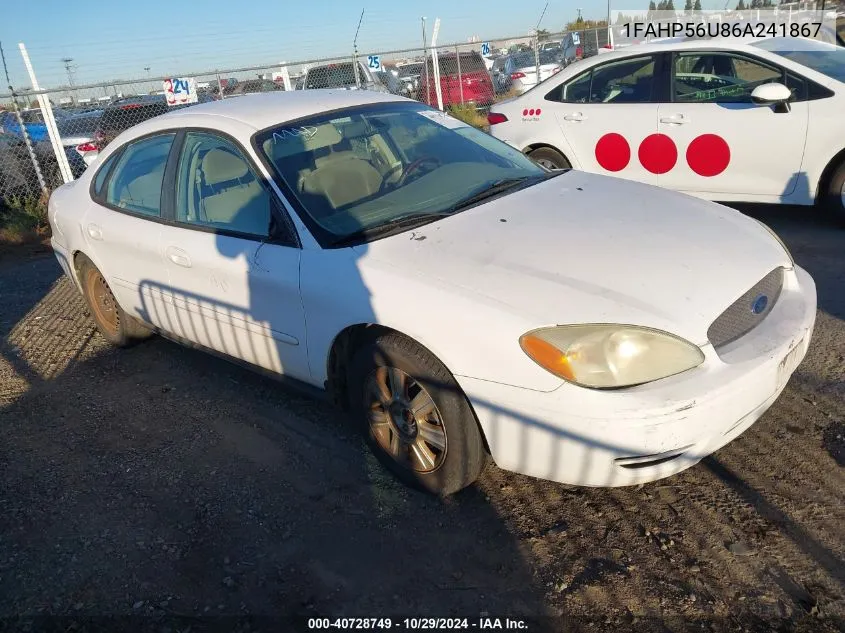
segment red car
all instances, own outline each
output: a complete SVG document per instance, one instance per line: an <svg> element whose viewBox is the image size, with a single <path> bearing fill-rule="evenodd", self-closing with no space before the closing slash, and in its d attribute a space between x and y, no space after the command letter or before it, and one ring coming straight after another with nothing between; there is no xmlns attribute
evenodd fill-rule
<svg viewBox="0 0 845 633"><path fill-rule="evenodd" d="M464 103L469 103L481 106L488 106L494 102L494 89L490 75L483 59L478 52L463 52L458 55L454 53L438 54L443 108ZM429 59L421 77L421 100L432 106L438 105L433 68L433 60Z"/></svg>

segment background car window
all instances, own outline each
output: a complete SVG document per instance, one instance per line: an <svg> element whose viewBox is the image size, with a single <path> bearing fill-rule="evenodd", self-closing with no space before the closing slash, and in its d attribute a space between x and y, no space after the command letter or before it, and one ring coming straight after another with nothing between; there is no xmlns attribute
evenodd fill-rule
<svg viewBox="0 0 845 633"><path fill-rule="evenodd" d="M655 61L653 57L641 57L601 65L593 69L590 91L590 103L648 103L653 101L654 91L654 75Z"/></svg>
<svg viewBox="0 0 845 633"><path fill-rule="evenodd" d="M97 195L101 194L107 177L111 168L120 155L120 150L112 154L105 162L96 175L94 182L94 190Z"/></svg>
<svg viewBox="0 0 845 633"><path fill-rule="evenodd" d="M546 96L547 100L571 103L650 103L655 101L655 61L653 57L639 57L600 65L553 90Z"/></svg>
<svg viewBox="0 0 845 633"><path fill-rule="evenodd" d="M767 83L782 81L782 70L739 56L722 53L708 52L676 55L674 66L674 98L676 102L693 103L751 103L751 93L757 86Z"/></svg>
<svg viewBox="0 0 845 633"><path fill-rule="evenodd" d="M175 134L167 134L148 138L129 144L123 152L107 187L106 202L120 208L150 216L160 216L161 191L165 168Z"/></svg>
<svg viewBox="0 0 845 633"><path fill-rule="evenodd" d="M269 233L271 210L270 196L238 147L230 141L212 134L190 132L186 136L178 167L176 205L176 219L180 222L223 229L254 236L267 237Z"/></svg>

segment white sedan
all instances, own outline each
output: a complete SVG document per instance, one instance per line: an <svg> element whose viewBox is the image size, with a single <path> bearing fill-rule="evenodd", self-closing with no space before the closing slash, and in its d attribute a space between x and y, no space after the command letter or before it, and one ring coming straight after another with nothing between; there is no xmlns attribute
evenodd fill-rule
<svg viewBox="0 0 845 633"><path fill-rule="evenodd" d="M577 169L639 181L713 200L825 206L842 221L845 216L845 49L807 39L771 38L748 43L733 41L688 41L634 46L576 63L520 97L494 106L489 116L492 135L515 146L548 167Z"/></svg>
<svg viewBox="0 0 845 633"><path fill-rule="evenodd" d="M654 480L685 469L745 431L774 401L807 351L816 313L816 286L775 235L762 224L728 208L661 189L582 172L546 170L510 146L418 102L373 92L323 90L265 94L197 106L148 120L119 135L79 180L60 187L48 202L53 248L64 270L83 293L100 333L115 345L127 345L155 331L320 390L353 412L376 455L403 480L439 494L453 493L476 480L490 454L501 468L571 484L617 486Z"/></svg>

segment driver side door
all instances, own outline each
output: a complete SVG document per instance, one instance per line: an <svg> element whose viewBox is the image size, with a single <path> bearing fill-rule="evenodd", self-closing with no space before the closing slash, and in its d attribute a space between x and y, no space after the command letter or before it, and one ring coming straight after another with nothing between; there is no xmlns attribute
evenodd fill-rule
<svg viewBox="0 0 845 633"><path fill-rule="evenodd" d="M661 91L662 55L643 55L594 65L575 77L557 87L545 97L541 116L553 116L560 128L573 155L573 164L586 171L654 184L662 168L659 154L661 139L655 139L657 128L657 109Z"/></svg>

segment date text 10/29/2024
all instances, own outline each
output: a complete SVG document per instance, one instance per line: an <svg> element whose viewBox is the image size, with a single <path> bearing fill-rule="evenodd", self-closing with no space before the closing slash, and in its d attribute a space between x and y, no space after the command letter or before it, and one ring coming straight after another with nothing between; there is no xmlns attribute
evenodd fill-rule
<svg viewBox="0 0 845 633"><path fill-rule="evenodd" d="M410 631L425 630L432 631L455 630L515 630L528 631L528 625L524 620L516 618L481 617L473 618L417 618L413 617L400 619L384 618L308 618L308 630L395 630Z"/></svg>

